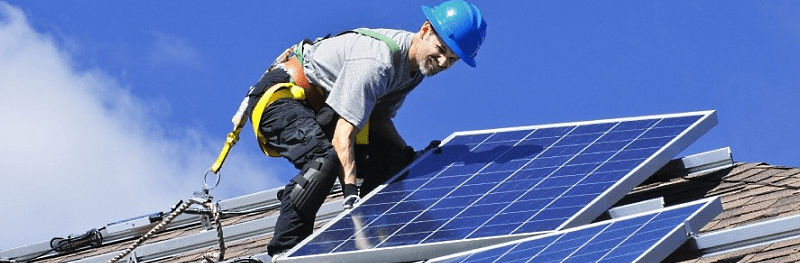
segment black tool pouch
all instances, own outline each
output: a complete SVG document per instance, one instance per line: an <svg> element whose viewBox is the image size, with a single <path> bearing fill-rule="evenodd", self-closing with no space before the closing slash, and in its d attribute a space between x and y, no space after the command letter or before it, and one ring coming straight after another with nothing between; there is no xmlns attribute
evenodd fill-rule
<svg viewBox="0 0 800 263"><path fill-rule="evenodd" d="M328 139L332 141L333 133L335 129L337 120L338 120L339 116L329 105L324 105L316 114L316 120L319 125L322 129Z"/></svg>

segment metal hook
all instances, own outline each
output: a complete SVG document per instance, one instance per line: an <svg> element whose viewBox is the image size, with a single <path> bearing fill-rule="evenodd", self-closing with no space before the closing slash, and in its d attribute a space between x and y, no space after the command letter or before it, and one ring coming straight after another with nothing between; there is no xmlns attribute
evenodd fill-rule
<svg viewBox="0 0 800 263"><path fill-rule="evenodd" d="M221 180L221 175L217 173L215 173L210 170L205 173L203 180L203 189L200 191L194 192L194 197L209 200L213 199L213 195L212 197L209 192L214 189L218 186ZM208 177L209 173L213 174L217 176L216 181L211 187L208 183Z"/></svg>
<svg viewBox="0 0 800 263"><path fill-rule="evenodd" d="M214 173L210 170L206 172L204 176L204 190L212 190L216 188L219 184L221 180L221 174L217 173ZM211 187L208 183L208 177L209 173L216 175L216 182Z"/></svg>

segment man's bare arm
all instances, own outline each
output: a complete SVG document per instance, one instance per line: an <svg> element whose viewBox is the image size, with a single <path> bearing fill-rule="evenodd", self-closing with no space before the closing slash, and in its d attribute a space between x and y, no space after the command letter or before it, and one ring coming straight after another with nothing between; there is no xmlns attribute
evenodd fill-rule
<svg viewBox="0 0 800 263"><path fill-rule="evenodd" d="M332 141L333 146L341 163L342 168L343 184L356 184L356 175L355 154L354 149L356 136L359 131L359 129L341 117L337 121L335 130Z"/></svg>

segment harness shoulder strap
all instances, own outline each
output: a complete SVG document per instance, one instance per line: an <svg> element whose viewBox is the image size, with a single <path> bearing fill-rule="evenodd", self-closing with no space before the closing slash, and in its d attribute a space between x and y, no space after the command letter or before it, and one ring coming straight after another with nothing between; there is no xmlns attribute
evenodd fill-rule
<svg viewBox="0 0 800 263"><path fill-rule="evenodd" d="M393 54L398 52L400 49L399 45L393 40L385 35L382 34L377 32L365 29L357 29L352 31L360 34L374 38L383 42L387 45Z"/></svg>
<svg viewBox="0 0 800 263"><path fill-rule="evenodd" d="M387 36L377 32L371 30L365 29L357 29L348 32L354 32L362 35L371 37L384 43L387 45L391 52L393 61L398 61L400 54L400 48L398 44L393 40Z"/></svg>
<svg viewBox="0 0 800 263"><path fill-rule="evenodd" d="M392 54L393 60L396 61L400 55L400 48L398 44L393 40L387 36L377 32L371 30L365 29L357 29L353 30L345 31L336 35L336 36L348 33L357 33L366 36L371 37L382 42L386 44L390 50ZM328 38L330 36L325 36L327 37L317 39L313 42L307 39L304 40L299 44L295 47L294 54L298 59L301 66L304 65L303 55L303 45L315 43Z"/></svg>
<svg viewBox="0 0 800 263"><path fill-rule="evenodd" d="M305 39L295 46L294 52L293 52L296 57L298 60L301 67L304 65L304 59L302 55L303 53L303 45L306 44L312 44L320 41L324 39L325 38L318 38L317 40L313 42L307 39Z"/></svg>

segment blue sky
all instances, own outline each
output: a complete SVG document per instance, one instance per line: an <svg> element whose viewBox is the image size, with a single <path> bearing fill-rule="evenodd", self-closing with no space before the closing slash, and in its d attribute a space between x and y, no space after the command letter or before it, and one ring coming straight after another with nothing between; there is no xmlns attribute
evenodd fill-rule
<svg viewBox="0 0 800 263"><path fill-rule="evenodd" d="M0 143L0 158L6 168L3 177L9 190L0 195L19 216L0 220L2 232L12 232L0 242L0 250L82 231L129 217L161 211L200 188L202 175L210 166L231 127L230 119L245 93L279 52L300 40L359 27L385 27L416 31L424 20L420 5L435 6L439 1L237 1L232 3L204 1L0 1ZM800 1L471 1L481 9L488 23L487 37L476 59L477 69L462 63L426 81L410 96L394 122L411 146L420 148L455 131L600 119L703 110L718 110L719 124L686 150L683 155L730 146L736 160L799 167L796 104L800 82ZM276 187L293 177L295 170L283 160L262 157L248 124L223 171L222 186L213 193L220 199ZM61 218L41 216L43 210Z"/></svg>

